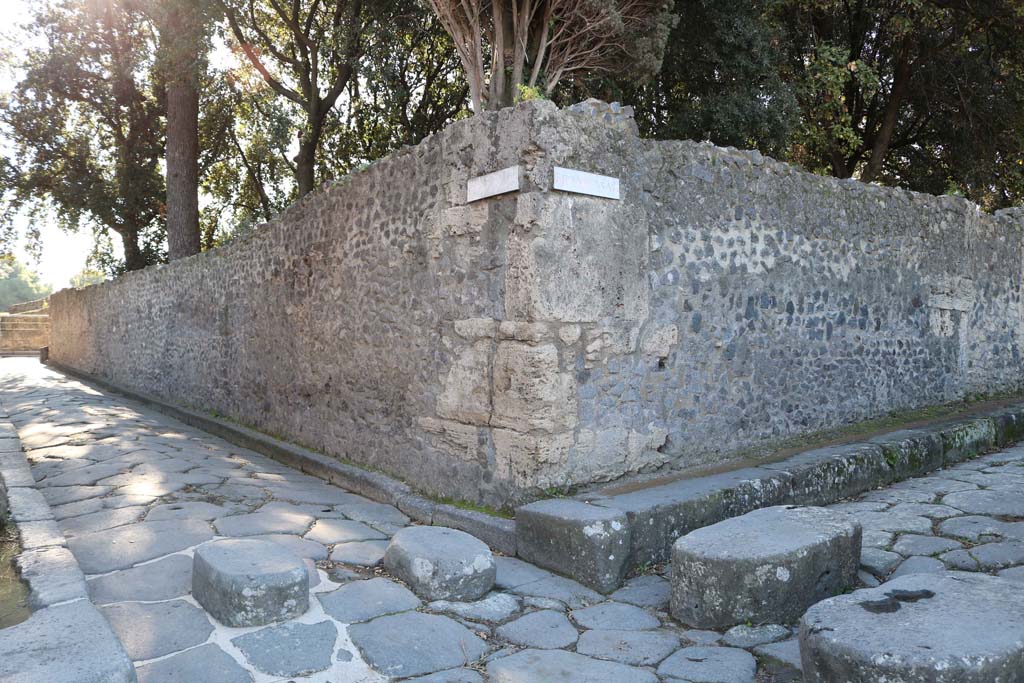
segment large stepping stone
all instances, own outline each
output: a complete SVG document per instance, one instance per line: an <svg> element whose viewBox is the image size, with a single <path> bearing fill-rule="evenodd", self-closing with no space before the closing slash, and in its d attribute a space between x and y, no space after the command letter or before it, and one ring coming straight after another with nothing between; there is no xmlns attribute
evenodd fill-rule
<svg viewBox="0 0 1024 683"><path fill-rule="evenodd" d="M252 539L226 539L204 545L196 549L193 564L192 589L194 598L213 616L226 625L236 627L260 626L298 616L307 611L309 598L309 576L303 560L285 548L272 542Z"/></svg>
<svg viewBox="0 0 1024 683"><path fill-rule="evenodd" d="M488 593L495 584L496 566L491 551L483 542L464 532L444 527L426 526L414 526L403 529L395 534L384 555L384 565L393 574L407 583L414 592L428 600L446 600L467 601L479 599Z"/></svg>
<svg viewBox="0 0 1024 683"><path fill-rule="evenodd" d="M252 683L252 676L229 655L216 645L211 643L185 651L176 655L149 663L138 668L138 683Z"/></svg>
<svg viewBox="0 0 1024 683"><path fill-rule="evenodd" d="M916 574L895 579L881 586L831 598L810 608L801 621L800 638L805 683L899 681L943 683L1024 682L1024 584L978 573L949 572L944 574Z"/></svg>
<svg viewBox="0 0 1024 683"><path fill-rule="evenodd" d="M854 585L861 552L861 528L850 516L822 508L810 507L776 506L758 510L696 530L677 540L672 549L672 582L671 613L683 623L699 628L724 628L743 623L786 623L797 620L810 605L839 593Z"/></svg>

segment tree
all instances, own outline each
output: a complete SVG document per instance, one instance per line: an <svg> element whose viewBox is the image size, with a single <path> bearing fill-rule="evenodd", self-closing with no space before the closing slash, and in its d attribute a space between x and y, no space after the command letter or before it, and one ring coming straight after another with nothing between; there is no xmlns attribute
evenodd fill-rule
<svg viewBox="0 0 1024 683"><path fill-rule="evenodd" d="M279 96L298 106L304 114L304 121L298 137L298 153L295 159L295 175L300 198L316 187L317 154L323 135L326 119L355 73L361 47L360 37L365 21L362 0L293 0L289 4L278 0L221 0L232 33L239 47L270 88Z"/></svg>
<svg viewBox="0 0 1024 683"><path fill-rule="evenodd" d="M205 31L206 18L204 0L157 0L149 10L159 31L158 69L166 91L166 171L168 256L172 260L199 253L201 246L199 219L199 159L200 151L199 128L200 81L205 69L205 57L208 47Z"/></svg>
<svg viewBox="0 0 1024 683"><path fill-rule="evenodd" d="M542 88L550 97L561 80L614 71L642 80L658 71L669 32L676 20L670 0L428 0L453 40L468 81L474 112L511 106L523 88Z"/></svg>
<svg viewBox="0 0 1024 683"><path fill-rule="evenodd" d="M709 140L719 145L758 149L767 154L785 156L791 132L799 124L799 111L793 86L783 79L779 64L785 58L778 41L779 29L765 14L769 0L676 0L675 11L683 18L670 33L661 70L646 84L617 76L586 80L576 85L567 95L576 102L590 96L631 103L635 108L637 122L643 135L657 138Z"/></svg>
<svg viewBox="0 0 1024 683"><path fill-rule="evenodd" d="M14 304L31 301L48 296L51 292L52 288L39 282L38 274L30 270L22 263L10 255L0 256L0 310L6 311L8 307Z"/></svg>
<svg viewBox="0 0 1024 683"><path fill-rule="evenodd" d="M784 76L796 85L803 117L793 141L793 157L812 170L825 170L840 178L856 176L865 181L880 179L900 182L900 158L913 158L919 164L949 163L952 148L969 151L955 139L963 133L986 143L998 139L998 128L1007 123L1018 131L1020 122L1010 123L1024 94L1024 45L1020 28L1024 19L1024 4L1017 0L863 0L854 3L835 0L778 0L772 14L784 30ZM920 153L929 146L938 157ZM991 149L990 163L1000 156ZM968 161L976 149L960 160Z"/></svg>
<svg viewBox="0 0 1024 683"><path fill-rule="evenodd" d="M15 148L14 163L17 170L11 209L27 208L35 216L53 215L67 230L89 225L103 235L109 230L121 236L125 270L136 270L162 259L164 186L159 165L163 155L162 113L151 83L153 41L147 20L130 0L67 0L39 8L32 27L46 46L30 50L24 65L24 76L0 111L0 117Z"/></svg>
<svg viewBox="0 0 1024 683"><path fill-rule="evenodd" d="M105 273L94 269L86 268L73 276L70 280L70 287L78 289L104 282L108 279Z"/></svg>

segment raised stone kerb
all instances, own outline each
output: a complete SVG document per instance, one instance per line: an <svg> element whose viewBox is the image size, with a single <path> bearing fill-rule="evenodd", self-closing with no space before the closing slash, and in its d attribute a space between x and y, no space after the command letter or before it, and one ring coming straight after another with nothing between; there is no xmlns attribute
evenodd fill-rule
<svg viewBox="0 0 1024 683"><path fill-rule="evenodd" d="M914 574L890 581L883 585L828 599L810 608L802 619L799 633L805 683L899 681L906 683L971 683L1024 681L1024 584L984 574L949 572L941 574Z"/></svg>
<svg viewBox="0 0 1024 683"><path fill-rule="evenodd" d="M520 557L543 567L572 577L581 583L600 592L607 593L616 589L624 578L630 553L631 529L625 513L614 509L592 505L569 499L550 499L519 507L516 514L517 551Z"/></svg>
<svg viewBox="0 0 1024 683"><path fill-rule="evenodd" d="M384 555L384 565L393 574L407 583L415 593L428 600L445 600L468 601L481 598L495 585L496 567L491 551L483 542L464 532L444 527L432 526L413 526L400 530L392 539Z"/></svg>
<svg viewBox="0 0 1024 683"><path fill-rule="evenodd" d="M743 623L787 623L798 619L810 605L841 592L854 584L861 550L861 527L850 516L821 508L786 506L777 506L762 509L697 530L677 540L672 549L672 580L671 613L681 621L697 628L721 628Z"/></svg>
<svg viewBox="0 0 1024 683"><path fill-rule="evenodd" d="M198 548L194 554L192 585L193 596L211 615L228 626L239 627L259 626L299 616L307 610L309 602L309 580L306 567L302 559L280 545L267 541L251 539L227 539L213 542Z"/></svg>

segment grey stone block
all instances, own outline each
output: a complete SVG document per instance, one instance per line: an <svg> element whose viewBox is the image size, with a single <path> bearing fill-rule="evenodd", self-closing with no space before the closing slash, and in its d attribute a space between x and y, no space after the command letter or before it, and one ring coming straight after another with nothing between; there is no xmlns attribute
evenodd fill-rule
<svg viewBox="0 0 1024 683"><path fill-rule="evenodd" d="M935 573L947 571L943 562L933 557L917 556L912 556L900 564L898 568L890 574L890 580L911 574L924 573Z"/></svg>
<svg viewBox="0 0 1024 683"><path fill-rule="evenodd" d="M215 644L206 644L164 659L141 666L138 670L138 683L252 683L252 676L231 657Z"/></svg>
<svg viewBox="0 0 1024 683"><path fill-rule="evenodd" d="M485 683L481 674L473 670L460 668L439 672L425 676L409 679L409 683Z"/></svg>
<svg viewBox="0 0 1024 683"><path fill-rule="evenodd" d="M336 626L331 621L323 621L312 625L294 622L269 627L232 639L232 643L241 650L247 661L262 673L273 676L300 677L326 670L331 666L337 632Z"/></svg>
<svg viewBox="0 0 1024 683"><path fill-rule="evenodd" d="M997 435L995 422L990 418L976 418L942 427L937 431L943 442L943 462L945 466L962 462L982 454L990 450L995 446Z"/></svg>
<svg viewBox="0 0 1024 683"><path fill-rule="evenodd" d="M916 574L896 579L876 588L865 589L826 600L810 608L801 621L800 638L804 676L806 683L900 681L908 683L974 683L1023 680L1024 670L1024 584L982 574L951 572L940 574Z"/></svg>
<svg viewBox="0 0 1024 683"><path fill-rule="evenodd" d="M732 647L750 649L757 646L782 640L788 638L792 635L791 631L784 626L773 624L750 626L743 624L729 629L724 635L723 639L724 643Z"/></svg>
<svg viewBox="0 0 1024 683"><path fill-rule="evenodd" d="M314 522L314 517L305 514L282 510L274 510L220 518L213 523L220 535L236 537L275 534L289 534L302 535L306 533Z"/></svg>
<svg viewBox="0 0 1024 683"><path fill-rule="evenodd" d="M503 622L520 609L522 601L519 597L505 593L493 592L481 600L470 602L455 602L443 600L431 602L427 607L432 611L453 614L461 618L474 621L489 622Z"/></svg>
<svg viewBox="0 0 1024 683"><path fill-rule="evenodd" d="M35 609L87 597L85 579L72 553L65 547L56 546L47 548L25 551L18 555L16 562L20 575L28 584L30 589L29 604Z"/></svg>
<svg viewBox="0 0 1024 683"><path fill-rule="evenodd" d="M798 671L802 670L802 666L799 642L798 638L791 639L759 646L754 649L754 653L763 659L773 663L777 666L787 667Z"/></svg>
<svg viewBox="0 0 1024 683"><path fill-rule="evenodd" d="M393 574L407 583L414 592L428 600L452 600L463 601L479 599L488 593L495 584L496 568L491 551L483 542L464 532L437 526L413 526L401 530L393 537L384 557L384 565Z"/></svg>
<svg viewBox="0 0 1024 683"><path fill-rule="evenodd" d="M367 621L385 615L417 609L422 602L413 593L403 586L383 577L378 577L369 580L349 582L331 593L319 594L318 598L327 614L343 623L355 623Z"/></svg>
<svg viewBox="0 0 1024 683"><path fill-rule="evenodd" d="M661 663L657 670L659 676L703 683L753 683L756 670L756 661L750 653L741 649L725 647L689 647L680 650Z"/></svg>
<svg viewBox="0 0 1024 683"><path fill-rule="evenodd" d="M684 623L701 628L728 627L742 623L786 623L796 620L809 605L854 586L860 554L861 529L849 516L824 509L777 506L756 511L693 532L679 539L673 547L671 614Z"/></svg>
<svg viewBox="0 0 1024 683"><path fill-rule="evenodd" d="M755 467L692 479L686 479L659 486L605 498L593 498L593 504L626 512L631 532L629 566L667 561L674 540L689 532L759 508L784 503L791 494L791 474Z"/></svg>
<svg viewBox="0 0 1024 683"><path fill-rule="evenodd" d="M627 581L624 586L609 596L614 601L627 603L642 607L661 609L667 609L669 603L671 588L669 581L661 576L653 575L642 575Z"/></svg>
<svg viewBox="0 0 1024 683"><path fill-rule="evenodd" d="M886 578L903 560L902 556L896 553L875 548L864 548L862 550L859 562L861 567L875 576L882 579Z"/></svg>
<svg viewBox="0 0 1024 683"><path fill-rule="evenodd" d="M199 520L170 520L157 522L143 522L78 536L68 541L68 545L77 559L83 571L89 574L98 574L131 567L136 564L181 551L209 540L214 536L207 523Z"/></svg>
<svg viewBox="0 0 1024 683"><path fill-rule="evenodd" d="M345 543L335 546L330 555L332 561L368 567L373 567L381 564L389 542L381 540L363 541Z"/></svg>
<svg viewBox="0 0 1024 683"><path fill-rule="evenodd" d="M881 447L874 444L859 443L822 448L803 452L776 463L766 463L760 467L769 470L789 474L791 492L784 502L802 505L823 505L847 498L893 480L892 469L888 463Z"/></svg>
<svg viewBox="0 0 1024 683"><path fill-rule="evenodd" d="M134 602L128 602L105 606L101 610L133 661L146 661L199 645L207 641L214 628L203 611L184 600L173 600L149 604Z"/></svg>
<svg viewBox="0 0 1024 683"><path fill-rule="evenodd" d="M357 541L376 540L384 540L388 536L360 522L343 519L321 519L315 523L305 536L306 539L325 545L332 545Z"/></svg>
<svg viewBox="0 0 1024 683"><path fill-rule="evenodd" d="M468 533L478 538L496 551L509 555L517 554L516 524L513 520L497 517L473 510L467 510L444 504L439 504L434 507L432 517L432 524L442 526L454 528Z"/></svg>
<svg viewBox="0 0 1024 683"><path fill-rule="evenodd" d="M55 683L59 681L73 681L77 683L136 683L135 671L121 644L105 619L87 599L50 607L35 612L27 621L0 631L0 681L7 683Z"/></svg>
<svg viewBox="0 0 1024 683"><path fill-rule="evenodd" d="M350 638L370 666L386 676L411 677L459 667L474 663L486 653L486 643L461 625L447 617L414 612L406 613L380 617L370 622L352 625L349 629Z"/></svg>
<svg viewBox="0 0 1024 683"><path fill-rule="evenodd" d="M625 574L631 546L631 528L625 513L611 508L592 505L569 499L551 499L537 502L518 508L516 512L517 551L520 557L539 566L573 577L581 583L600 592L607 593L619 587Z"/></svg>
<svg viewBox="0 0 1024 683"><path fill-rule="evenodd" d="M50 506L44 496L34 488L13 488L6 491L8 513L11 519L16 523L39 521L48 521L54 519Z"/></svg>
<svg viewBox="0 0 1024 683"><path fill-rule="evenodd" d="M192 583L193 596L212 616L228 626L259 626L301 615L308 609L309 592L309 577L303 560L281 546L270 542L250 539L227 539L213 542L197 548L194 555Z"/></svg>
<svg viewBox="0 0 1024 683"><path fill-rule="evenodd" d="M527 614L496 629L496 633L499 637L516 645L540 649L563 649L577 642L578 633L563 613L551 610L542 610Z"/></svg>
<svg viewBox="0 0 1024 683"><path fill-rule="evenodd" d="M679 637L667 631L587 630L580 636L576 648L577 653L595 658L609 660L633 666L655 666L678 648L680 644Z"/></svg>
<svg viewBox="0 0 1024 683"><path fill-rule="evenodd" d="M574 610L572 614L573 620L584 629L592 629L648 630L660 626L659 620L653 615L641 608L631 605L613 602L606 602L581 609Z"/></svg>
<svg viewBox="0 0 1024 683"><path fill-rule="evenodd" d="M130 600L143 601L158 601L167 600L187 595L191 592L192 568L192 558L186 555L176 554L160 560L133 568L116 572L87 580L87 587L91 598L95 604L106 604Z"/></svg>
<svg viewBox="0 0 1024 683"><path fill-rule="evenodd" d="M526 650L488 662L487 673L491 683L590 683L657 683L657 679L651 672L615 662L604 661L561 650Z"/></svg>
<svg viewBox="0 0 1024 683"><path fill-rule="evenodd" d="M37 549L54 546L66 546L66 540L55 521L51 520L28 522L17 524L21 547L26 550Z"/></svg>

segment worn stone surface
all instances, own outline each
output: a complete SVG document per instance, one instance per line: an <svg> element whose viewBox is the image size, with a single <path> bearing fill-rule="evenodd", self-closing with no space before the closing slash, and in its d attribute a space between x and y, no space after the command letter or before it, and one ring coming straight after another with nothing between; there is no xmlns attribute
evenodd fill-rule
<svg viewBox="0 0 1024 683"><path fill-rule="evenodd" d="M658 619L648 612L636 606L613 602L606 602L586 608L575 610L572 615L577 624L584 628L591 629L605 629L616 628L622 630L643 630L655 628L659 625Z"/></svg>
<svg viewBox="0 0 1024 683"><path fill-rule="evenodd" d="M595 630L589 630L580 635L576 648L577 653L600 659L609 660L635 666L652 666L656 665L679 647L679 637L672 633L665 631Z"/></svg>
<svg viewBox="0 0 1024 683"><path fill-rule="evenodd" d="M788 638L791 634L789 628L776 624L771 624L756 626L750 626L743 624L729 629L724 635L723 641L729 646L747 649Z"/></svg>
<svg viewBox="0 0 1024 683"><path fill-rule="evenodd" d="M682 622L695 627L726 627L750 621L757 623L785 623L797 619L809 605L854 585L860 554L861 528L846 515L819 508L778 506L759 510L697 530L679 539L673 546L673 565L671 611Z"/></svg>
<svg viewBox="0 0 1024 683"><path fill-rule="evenodd" d="M722 647L688 647L678 651L660 664L657 671L660 676L698 683L753 683L757 663L751 654L742 649Z"/></svg>
<svg viewBox="0 0 1024 683"><path fill-rule="evenodd" d="M668 607L671 589L669 581L658 575L643 575L629 580L625 583L623 587L613 593L609 596L612 600L644 607L661 609Z"/></svg>
<svg viewBox="0 0 1024 683"><path fill-rule="evenodd" d="M192 593L196 600L218 620L230 626L259 626L297 616L305 612L309 603L307 569L300 558L282 547L271 542L248 539L218 540L198 548L194 556L192 582Z"/></svg>
<svg viewBox="0 0 1024 683"><path fill-rule="evenodd" d="M185 680L191 683L252 683L253 677L229 655L215 645L208 644L200 647L191 649L167 658L141 666L138 670L138 683L180 683Z"/></svg>
<svg viewBox="0 0 1024 683"><path fill-rule="evenodd" d="M456 602L443 600L431 602L428 606L432 611L450 613L466 619L488 622L503 622L520 609L521 605L521 599L511 594L494 592L479 600L471 602Z"/></svg>
<svg viewBox="0 0 1024 683"><path fill-rule="evenodd" d="M317 521L304 537L308 539L326 545L334 545L340 543L371 540L382 540L388 538L384 534L359 522L340 519L322 519Z"/></svg>
<svg viewBox="0 0 1024 683"><path fill-rule="evenodd" d="M485 643L466 628L447 617L415 612L380 617L369 622L350 626L349 636L365 659L374 669L388 676L408 677L432 673L473 663L482 657L486 650Z"/></svg>
<svg viewBox="0 0 1024 683"><path fill-rule="evenodd" d="M563 683L657 683L657 678L648 671L613 662L596 660L582 655L563 651L527 650L491 661L486 667L491 683L545 683L558 680Z"/></svg>
<svg viewBox="0 0 1024 683"><path fill-rule="evenodd" d="M204 643L215 629L203 611L183 599L151 604L139 603L123 603L105 606L101 610L122 643L132 661L142 661L154 659Z"/></svg>
<svg viewBox="0 0 1024 683"><path fill-rule="evenodd" d="M138 563L153 559L192 547L209 540L214 536L207 523L199 520L170 520L155 522L143 522L78 536L69 540L68 545L86 574L102 573L131 567Z"/></svg>
<svg viewBox="0 0 1024 683"><path fill-rule="evenodd" d="M334 547L330 555L331 560L359 566L373 567L381 564L389 543L385 541L359 541L340 544Z"/></svg>
<svg viewBox="0 0 1024 683"><path fill-rule="evenodd" d="M568 647L577 641L578 633L563 613L550 610L541 610L528 614L497 628L496 633L499 637L516 645L540 649L559 649Z"/></svg>
<svg viewBox="0 0 1024 683"><path fill-rule="evenodd" d="M568 499L554 499L536 502L519 508L516 512L517 553L526 560L561 573L571 575L584 584L600 592L610 592L619 586L626 571L631 539L630 525L625 513Z"/></svg>
<svg viewBox="0 0 1024 683"><path fill-rule="evenodd" d="M805 681L811 683L841 680L856 683L885 680L931 683L1019 680L1024 656L1024 585L984 574L949 572L942 574L916 574L896 579L878 587L828 599L810 608L801 621L800 637Z"/></svg>
<svg viewBox="0 0 1024 683"><path fill-rule="evenodd" d="M186 595L191 592L192 571L192 558L185 555L177 554L160 560L130 569L114 572L104 576L88 579L87 586L90 597L95 604L107 604L126 600L149 601L168 600Z"/></svg>
<svg viewBox="0 0 1024 683"><path fill-rule="evenodd" d="M378 577L364 581L354 581L344 585L332 592L320 595L319 599L326 612L339 621L347 623L356 623L370 620L380 616L417 609L422 603L413 593L403 586L383 577Z"/></svg>
<svg viewBox="0 0 1024 683"><path fill-rule="evenodd" d="M53 683L57 681L74 681L84 683L135 683L135 675L131 663L119 641L102 615L86 599L51 607L36 611L26 622L0 630L0 680L12 683Z"/></svg>
<svg viewBox="0 0 1024 683"><path fill-rule="evenodd" d="M384 566L394 575L407 583L415 593L428 600L445 600L466 601L479 599L488 593L495 584L496 568L491 551L484 543L464 532L443 527L425 526L412 526L400 530L392 539L383 558Z"/></svg>
<svg viewBox="0 0 1024 683"><path fill-rule="evenodd" d="M302 676L328 669L332 663L334 647L337 636L337 628L332 622L320 622L312 625L292 622L262 629L233 639L232 642L259 671L268 675L290 677Z"/></svg>
<svg viewBox="0 0 1024 683"><path fill-rule="evenodd" d="M30 605L35 609L86 597L87 591L84 577L72 553L63 547L51 547L26 551L17 556L15 563L22 578L28 582L30 590L29 599Z"/></svg>

